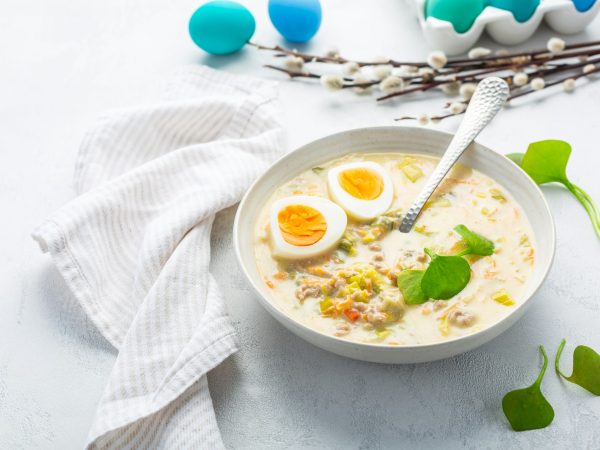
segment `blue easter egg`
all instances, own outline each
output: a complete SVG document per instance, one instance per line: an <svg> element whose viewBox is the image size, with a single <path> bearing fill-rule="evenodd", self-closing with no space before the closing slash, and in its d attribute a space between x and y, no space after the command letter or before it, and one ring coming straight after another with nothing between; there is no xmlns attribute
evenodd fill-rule
<svg viewBox="0 0 600 450"><path fill-rule="evenodd" d="M579 12L585 12L591 8L597 0L573 0L573 2L576 8Z"/></svg>
<svg viewBox="0 0 600 450"><path fill-rule="evenodd" d="M293 42L305 42L311 39L316 33L320 26L322 14L321 6L319 0L269 0L268 7L269 15L273 24L280 34L286 39Z"/></svg>
<svg viewBox="0 0 600 450"><path fill-rule="evenodd" d="M209 53L217 55L229 54L237 51L247 43L254 33L255 29L255 19L248 9L236 2L223 0L216 0L204 4L194 12L189 21L189 33L191 38L197 46Z"/></svg>
<svg viewBox="0 0 600 450"><path fill-rule="evenodd" d="M521 22L525 22L530 19L540 4L540 0L488 0L488 5L494 7L512 12L513 15L516 21Z"/></svg>
<svg viewBox="0 0 600 450"><path fill-rule="evenodd" d="M425 17L432 17L450 22L457 33L464 33L470 29L477 18L486 6L484 0L427 0L425 7Z"/></svg>

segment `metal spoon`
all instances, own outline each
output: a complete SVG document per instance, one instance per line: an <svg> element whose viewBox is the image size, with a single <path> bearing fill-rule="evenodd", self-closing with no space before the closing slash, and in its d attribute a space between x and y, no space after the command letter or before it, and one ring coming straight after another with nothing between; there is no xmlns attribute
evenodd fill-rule
<svg viewBox="0 0 600 450"><path fill-rule="evenodd" d="M475 92L466 110L465 115L457 131L435 170L430 177L426 185L404 217L399 229L404 233L408 233L412 228L424 205L447 174L474 139L493 118L505 103L509 94L509 87L503 79L496 77L488 77L479 82Z"/></svg>

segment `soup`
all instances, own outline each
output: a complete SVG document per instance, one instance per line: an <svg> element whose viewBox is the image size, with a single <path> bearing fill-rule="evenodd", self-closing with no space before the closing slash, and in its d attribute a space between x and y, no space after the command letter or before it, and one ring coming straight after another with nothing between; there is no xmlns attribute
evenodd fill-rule
<svg viewBox="0 0 600 450"><path fill-rule="evenodd" d="M410 207L439 161L435 158L416 154L382 153L378 154L351 154L300 174L275 190L260 213L255 228L255 252L257 267L271 293L272 301L288 315L304 325L323 333L354 341L401 346L435 343L463 336L488 327L503 318L522 302L527 282L532 274L535 258L535 244L529 222L521 207L505 188L484 174L465 166L456 165L428 201L410 233L400 233L398 228L403 212ZM426 273L436 255L458 255L468 263L468 281L458 293L449 297L442 293L415 299L404 283L408 275ZM464 235L455 230L456 226L473 233L491 246L489 253L469 254ZM414 285L428 292L423 283ZM432 291L442 291L441 282Z"/></svg>

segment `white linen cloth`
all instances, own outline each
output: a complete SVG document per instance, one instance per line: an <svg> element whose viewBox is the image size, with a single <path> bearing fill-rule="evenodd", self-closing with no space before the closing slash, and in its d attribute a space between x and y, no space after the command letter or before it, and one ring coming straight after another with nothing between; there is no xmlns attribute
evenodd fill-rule
<svg viewBox="0 0 600 450"><path fill-rule="evenodd" d="M118 349L118 356L89 433L87 448L117 448L214 449L223 447L213 409L205 374L237 349L236 339L216 283L209 272L210 233L215 213L238 202L251 183L282 150L282 130L277 119L279 113L274 84L200 67L189 67L179 73L169 87L165 99L157 104L108 114L84 138L76 165L74 180L79 196L45 221L32 233L44 252L48 252L80 304L107 340Z"/></svg>

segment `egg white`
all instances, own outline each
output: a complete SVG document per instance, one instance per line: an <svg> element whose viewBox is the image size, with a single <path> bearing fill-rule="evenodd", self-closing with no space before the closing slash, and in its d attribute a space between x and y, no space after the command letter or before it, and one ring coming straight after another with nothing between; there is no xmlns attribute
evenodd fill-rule
<svg viewBox="0 0 600 450"><path fill-rule="evenodd" d="M301 259L319 255L331 249L336 245L343 235L346 229L347 223L347 218L346 214L342 208L326 198L313 196L299 195L282 198L274 202L270 210L270 235L272 243L272 250L273 256L280 258L293 259ZM295 246L285 241L279 227L278 216L279 212L286 207L293 205L304 205L319 211L323 216L327 225L325 233L320 240L311 245L305 246Z"/></svg>
<svg viewBox="0 0 600 450"><path fill-rule="evenodd" d="M374 219L388 210L393 202L394 192L394 188L391 178L388 173L380 164L369 161L360 161L346 164L331 168L328 173L328 188L330 197L349 214L353 218L359 221L368 221ZM376 173L381 177L383 184L383 189L380 195L376 198L372 200L360 199L353 196L346 191L340 184L338 179L340 173L350 169L356 169L361 168L370 170Z"/></svg>

